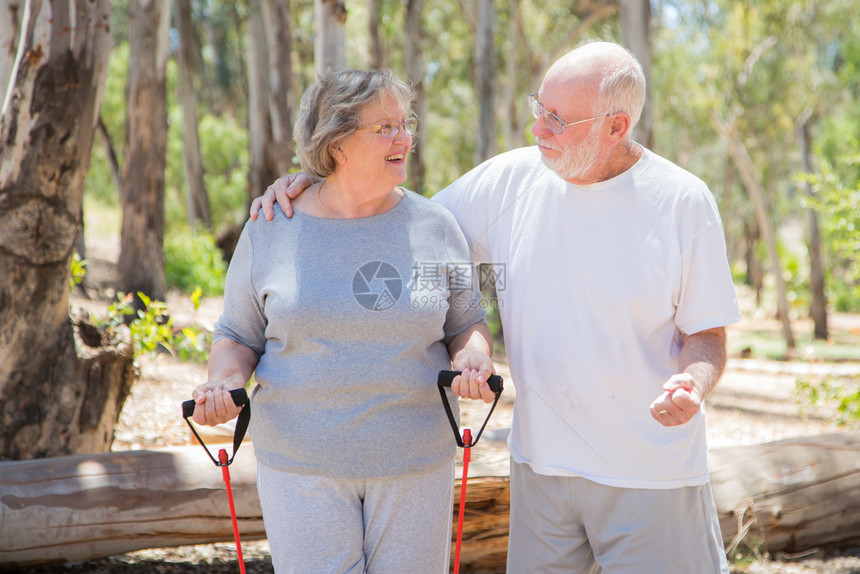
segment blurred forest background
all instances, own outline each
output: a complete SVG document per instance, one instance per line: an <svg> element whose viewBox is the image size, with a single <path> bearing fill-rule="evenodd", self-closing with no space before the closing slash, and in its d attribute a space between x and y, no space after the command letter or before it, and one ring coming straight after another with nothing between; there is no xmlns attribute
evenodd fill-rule
<svg viewBox="0 0 860 574"><path fill-rule="evenodd" d="M732 269L745 311L742 331L729 341L732 358L777 359L780 365L817 367L816 375L796 376L794 384L800 408L836 400L830 423L860 420L860 326L860 0L253 0L0 0L0 429L0 462L111 451L122 408L139 435L180 426L174 405L203 374L140 376L142 354L169 351L181 367L204 368L210 342L208 330L199 324L174 322L180 310L167 308L167 296L182 292L181 302L218 301L234 243L248 215L249 202L278 177L297 169L291 133L299 98L321 70L336 67L390 67L416 87L419 134L409 160L409 188L429 196L491 155L532 143L526 95L537 90L546 67L564 53L590 37L618 41L642 61L648 80L648 101L635 139L701 177L715 194L723 219ZM776 405L774 387L753 362L728 388L723 410L734 417L716 433L726 436L757 423L778 430L788 416L767 417L767 409L747 408L754 390ZM88 277L88 253L100 259L110 250L110 277ZM838 511L855 514L839 494ZM135 381L144 383L141 397L130 393Z"/></svg>
<svg viewBox="0 0 860 574"><path fill-rule="evenodd" d="M408 187L429 196L487 157L532 142L526 95L537 90L548 64L583 40L596 37L626 44L644 64L649 81L648 104L636 139L706 180L720 204L735 281L753 289L758 307L782 321L782 339L774 354L790 358L798 347L791 320L812 315L815 339L826 341L828 312L860 312L860 55L860 0L441 0L145 0L81 2L0 0L0 95L3 99L0 151L0 262L8 271L0 280L0 397L6 404L0 456L20 458L106 448L69 435L66 422L81 412L61 405L52 410L57 383L75 389L72 395L92 401L92 383L74 387L67 368L45 372L49 352L67 355L71 340L89 332L77 318L68 319L68 283L86 283L87 238L120 237L117 291L138 296L116 302L113 319L97 327L91 345L105 345L127 316L137 317L136 350L155 347L169 311L157 305L171 285L199 297L220 295L230 250L248 214L248 202L279 176L297 168L291 135L298 99L322 68L388 66L416 85L419 138L410 159ZM119 410L104 407L128 394L123 382L113 396L102 390L90 416L100 433ZM182 343L168 329L164 339L177 348L188 345L205 355L205 333L186 332ZM66 77L75 65L91 71L93 89L78 107L76 92L91 76ZM50 421L57 423L60 446L48 446L43 439ZM48 43L69 42L71 58Z"/></svg>
<svg viewBox="0 0 860 574"><path fill-rule="evenodd" d="M860 311L858 240L860 161L860 4L855 0L763 0L758 2L670 0L651 2L649 98L652 132L643 143L702 177L712 188L722 212L736 278L760 291L774 282L762 221L757 220L755 195L761 198L767 225L776 231L773 240L791 314L809 314L814 286L808 245L817 232L827 304L841 311ZM166 62L167 150L164 172L165 245L168 281L186 288L200 283L208 294L220 289L221 277L184 279L189 270L172 268L181 252L244 223L248 198L258 196L270 181L293 167L290 142L254 133L291 125L298 98L315 77L315 5L311 0L283 2L279 12L290 53L271 54L254 43L267 31L257 29L266 1L176 1L167 39L170 53ZM491 154L532 143L525 95L537 90L544 70L554 59L586 38L599 37L624 43L617 1L477 1L412 2L399 0L354 0L343 3L344 62L351 67L388 66L405 78L416 77L406 56L419 60L423 95L420 132L422 174L412 170L408 187L429 196ZM112 47L100 118L120 170L124 162L130 57L128 9L125 2L111 3ZM189 175L182 158L195 152L183 138L181 50L187 41L193 86L203 182L211 213L208 222L189 210ZM104 215L86 219L119 231L120 196L104 139L94 142L92 162L86 179L85 210ZM276 80L286 58L292 73L286 85L262 87L270 92L282 89L280 109L252 103L260 83L254 72ZM492 68L479 67L478 41L483 23L492 26ZM284 155L253 160L252 138L258 139L268 155L281 150ZM190 8L191 21L184 32L176 17L182 4ZM488 125L491 131L486 149L478 149ZM478 74L491 78L488 92ZM773 294L761 303L778 305ZM484 4L491 4L490 12L478 15Z"/></svg>

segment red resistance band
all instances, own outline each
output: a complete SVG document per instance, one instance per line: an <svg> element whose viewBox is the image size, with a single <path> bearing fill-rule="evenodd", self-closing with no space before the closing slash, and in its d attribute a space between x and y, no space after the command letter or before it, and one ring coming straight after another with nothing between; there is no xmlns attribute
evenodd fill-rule
<svg viewBox="0 0 860 574"><path fill-rule="evenodd" d="M471 448L477 444L498 402L503 390L503 379L497 375L492 375L487 381L490 388L495 394L495 399L476 437L472 441L471 429L464 427L462 439L449 402L448 397L444 389L451 386L453 379L462 373L455 371L444 370L439 372L437 383L442 400L444 408L458 444L463 449L463 476L461 482L458 523L453 570L453 574L458 574L459 567L466 494L469 461L471 457Z"/></svg>
<svg viewBox="0 0 860 574"><path fill-rule="evenodd" d="M215 465L221 467L227 493L235 542L237 547L237 556L241 574L246 573L232 491L229 470L229 466L233 461L246 433L250 420L251 411L249 399L245 389L236 389L229 392L235 405L242 407L237 419L233 443L233 454L228 460L226 449L219 449L217 461L204 443L189 419L193 415L196 404L194 400L190 400L182 402L182 414L185 421L198 441Z"/></svg>

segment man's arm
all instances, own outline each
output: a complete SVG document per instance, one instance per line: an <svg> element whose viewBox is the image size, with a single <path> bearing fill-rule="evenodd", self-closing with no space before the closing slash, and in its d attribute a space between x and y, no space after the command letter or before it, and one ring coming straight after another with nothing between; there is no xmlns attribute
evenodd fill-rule
<svg viewBox="0 0 860 574"><path fill-rule="evenodd" d="M291 217L293 213L291 200L299 196L304 190L320 180L313 177L303 172L296 172L280 178L267 187L266 192L253 200L249 211L251 220L256 221L260 210L262 209L264 217L268 222L273 218L275 201L279 204L287 217Z"/></svg>
<svg viewBox="0 0 860 574"><path fill-rule="evenodd" d="M679 359L679 373L670 378L663 386L665 392L653 402L650 408L652 415L657 421L666 426L674 426L686 423L698 412L703 401L716 385L724 371L727 360L726 342L727 338L725 326L706 330L690 335L685 335Z"/></svg>

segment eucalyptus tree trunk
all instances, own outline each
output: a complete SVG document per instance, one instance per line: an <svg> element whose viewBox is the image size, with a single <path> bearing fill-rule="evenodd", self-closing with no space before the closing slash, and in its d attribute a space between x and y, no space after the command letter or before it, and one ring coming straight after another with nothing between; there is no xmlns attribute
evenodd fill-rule
<svg viewBox="0 0 860 574"><path fill-rule="evenodd" d="M371 63L373 67L380 68L386 67L386 58L382 36L380 32L380 23L382 18L381 11L381 4L382 0L368 0L369 19L368 26L370 41L370 45Z"/></svg>
<svg viewBox="0 0 860 574"><path fill-rule="evenodd" d="M771 264L771 269L776 284L778 313L782 324L783 337L789 350L794 350L796 346L790 322L786 284L783 277L777 249L775 233L768 208L765 201L763 188L751 159L745 146L732 125L724 121L712 112L711 121L717 132L723 139L727 146L729 154L739 173L745 188L753 204L757 223L761 234L767 248Z"/></svg>
<svg viewBox="0 0 860 574"><path fill-rule="evenodd" d="M273 147L270 152L278 173L282 175L289 172L295 152L292 142L293 134L294 99L292 61L292 44L290 22L290 9L288 0L262 0L262 10L268 58L268 100Z"/></svg>
<svg viewBox="0 0 860 574"><path fill-rule="evenodd" d="M651 50L650 29L651 9L650 0L618 0L619 12L624 44L636 57L643 69L649 91L651 86ZM647 148L653 148L653 122L650 102L652 98L646 98L640 119L633 132L633 139Z"/></svg>
<svg viewBox="0 0 860 574"><path fill-rule="evenodd" d="M496 155L496 121L494 95L495 70L494 35L494 23L496 18L494 0L478 0L478 14L476 32L476 48L475 52L476 68L476 90L479 101L479 130L476 162L480 163Z"/></svg>
<svg viewBox="0 0 860 574"><path fill-rule="evenodd" d="M345 0L314 0L316 25L315 36L315 66L316 74L320 75L326 72L343 68L346 63L345 48L347 11L345 5Z"/></svg>
<svg viewBox="0 0 860 574"><path fill-rule="evenodd" d="M808 227L808 246L810 269L810 291L811 297L810 314L813 320L815 338L827 340L828 336L827 311L827 304L821 248L821 237L817 213L814 209L807 209ZM808 115L798 122L797 128L801 149L803 168L806 173L812 173L811 146L811 139L809 134ZM811 196L813 192L811 183L807 182L805 186L807 194Z"/></svg>
<svg viewBox="0 0 860 574"><path fill-rule="evenodd" d="M84 185L110 53L110 4L108 0L45 0L30 3L21 27L22 59L10 83L13 97L0 118L0 394L0 459L24 459L108 450L113 438L113 429L134 378L132 350L127 339L114 339L69 314L70 266L80 228ZM0 14L7 15L11 2L0 0Z"/></svg>
<svg viewBox="0 0 860 574"><path fill-rule="evenodd" d="M249 4L248 31L248 41L249 123L250 157L249 184L247 197L249 205L252 199L262 194L273 181L286 173L279 173L274 161L272 130L272 120L269 103L270 84L269 79L269 59L262 5L262 0L251 0Z"/></svg>
<svg viewBox="0 0 860 574"><path fill-rule="evenodd" d="M212 228L212 223L209 200L204 181L204 170L200 146L197 115L198 101L195 86L195 53L195 34L192 18L191 0L175 0L175 13L180 42L177 58L179 73L179 98L183 114L182 125L183 147L183 159L188 215L188 221L191 226L201 222L208 230Z"/></svg>
<svg viewBox="0 0 860 574"><path fill-rule="evenodd" d="M406 0L404 47L406 73L415 93L414 110L419 122L419 130L428 133L426 124L427 114L426 91L424 81L426 73L422 47L424 34L422 23L424 0ZM422 194L426 192L425 177L426 173L424 145L420 137L414 141L408 164L409 177L414 190Z"/></svg>
<svg viewBox="0 0 860 574"><path fill-rule="evenodd" d="M127 103L126 139L123 178L123 213L121 235L121 252L118 264L119 284L121 290L132 293L143 292L152 299L165 300L165 288L163 251L164 219L164 195L167 137L166 64L168 56L168 29L170 18L170 0L129 0L128 11L130 52Z"/></svg>
<svg viewBox="0 0 860 574"><path fill-rule="evenodd" d="M8 84L14 64L18 41L20 37L20 26L22 6L20 0L8 0L0 3L0 111L6 98Z"/></svg>
<svg viewBox="0 0 860 574"><path fill-rule="evenodd" d="M507 83L505 93L505 102L504 107L508 110L503 115L503 121L506 149L513 149L525 146L524 122L529 120L531 116L524 115L525 103L520 89L521 77L520 71L523 66L523 59L521 55L524 43L523 18L521 4L521 0L511 0L509 9L510 13L506 67ZM531 76L526 71L526 80Z"/></svg>

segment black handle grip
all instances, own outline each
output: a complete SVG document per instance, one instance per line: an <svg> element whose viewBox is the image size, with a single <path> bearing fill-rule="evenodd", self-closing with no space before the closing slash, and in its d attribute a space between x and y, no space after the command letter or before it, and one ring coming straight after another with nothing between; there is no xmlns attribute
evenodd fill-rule
<svg viewBox="0 0 860 574"><path fill-rule="evenodd" d="M446 370L439 371L437 383L439 387L450 387L454 378L462 373L458 371ZM495 374L490 376L487 382L491 391L497 394L503 392L503 378Z"/></svg>
<svg viewBox="0 0 860 574"><path fill-rule="evenodd" d="M236 406L241 407L249 402L248 396L244 388L236 389L230 391L231 398ZM187 400L182 403L182 414L183 418L187 419L193 416L196 404L195 400Z"/></svg>

